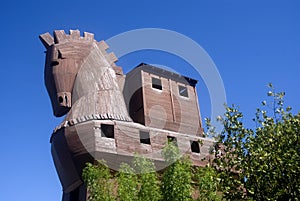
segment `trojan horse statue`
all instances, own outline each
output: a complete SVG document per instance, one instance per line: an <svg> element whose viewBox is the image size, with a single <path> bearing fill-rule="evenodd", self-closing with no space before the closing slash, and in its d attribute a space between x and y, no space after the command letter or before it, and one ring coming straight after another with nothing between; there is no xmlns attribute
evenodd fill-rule
<svg viewBox="0 0 300 201"><path fill-rule="evenodd" d="M61 182L63 187L63 201L86 200L86 191L83 185L81 177L82 169L86 162L92 162L98 158L105 158L105 156L96 157L103 149L106 152L115 152L115 142L109 141L113 136L113 130L108 126L113 126L115 120L126 122L132 121L128 114L122 93L119 88L117 76L122 76L118 73L118 68L114 63L117 59L113 53L107 53L108 45L103 41L98 42L94 39L94 35L86 32L81 36L79 30L72 30L67 35L64 31L59 30L54 31L53 38L48 32L39 36L46 49L46 58L44 74L45 84L50 97L54 115L58 117L66 115L63 121L54 131L51 137L51 153ZM101 136L100 127L108 137L106 141L97 143ZM101 126L104 121L105 125Z"/></svg>
<svg viewBox="0 0 300 201"><path fill-rule="evenodd" d="M50 97L54 115L58 117L65 116L63 122L55 128L50 139L52 156L63 190L63 201L86 201L88 194L81 177L82 171L87 162L93 162L103 159L111 169L117 170L122 162L130 162L135 153L154 159L157 169L163 169L167 165L161 155L161 151L168 139L175 140L181 152L190 155L194 165L201 166L205 165L202 159L207 156L214 141L202 138L199 132L202 128L200 123L199 111L195 89L196 81L192 79L144 64L135 68L125 76L121 67L116 66L117 57L112 53L107 53L108 46L104 41L96 42L93 34L84 32L82 37L78 30L72 30L67 35L63 30L54 31L53 37L48 32L39 36L46 49L46 57L44 73L45 84ZM165 110L168 123L164 127L160 127L162 116L161 109ZM181 91L172 94L172 90L177 91L179 86L188 91L185 96L189 93L188 97L182 97ZM151 83L152 76L156 76L156 80L163 81L163 86L159 83L159 89ZM200 139L204 144L200 151L199 143ZM180 122L174 121L180 118Z"/></svg>

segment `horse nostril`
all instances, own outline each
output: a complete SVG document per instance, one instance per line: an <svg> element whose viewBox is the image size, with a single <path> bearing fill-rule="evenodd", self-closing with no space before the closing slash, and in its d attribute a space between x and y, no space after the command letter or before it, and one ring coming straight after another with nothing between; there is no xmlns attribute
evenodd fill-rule
<svg viewBox="0 0 300 201"><path fill-rule="evenodd" d="M59 96L58 99L59 103L63 103L64 100L62 96Z"/></svg>

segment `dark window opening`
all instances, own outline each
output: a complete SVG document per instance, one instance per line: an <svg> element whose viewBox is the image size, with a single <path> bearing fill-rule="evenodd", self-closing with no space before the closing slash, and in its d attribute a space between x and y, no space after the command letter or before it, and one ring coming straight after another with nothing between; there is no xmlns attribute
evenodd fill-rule
<svg viewBox="0 0 300 201"><path fill-rule="evenodd" d="M187 87L179 85L178 87L180 96L188 97L188 92Z"/></svg>
<svg viewBox="0 0 300 201"><path fill-rule="evenodd" d="M152 88L153 88L157 89L162 90L162 86L161 79L156 78L152 77Z"/></svg>
<svg viewBox="0 0 300 201"><path fill-rule="evenodd" d="M101 137L114 138L114 125L101 124Z"/></svg>
<svg viewBox="0 0 300 201"><path fill-rule="evenodd" d="M167 136L168 142L170 142L174 144L176 146L178 146L177 139L176 137L171 136Z"/></svg>
<svg viewBox="0 0 300 201"><path fill-rule="evenodd" d="M151 144L149 132L145 131L140 131L140 143L145 144Z"/></svg>
<svg viewBox="0 0 300 201"><path fill-rule="evenodd" d="M194 153L200 153L200 147L198 142L196 141L191 141L191 151Z"/></svg>

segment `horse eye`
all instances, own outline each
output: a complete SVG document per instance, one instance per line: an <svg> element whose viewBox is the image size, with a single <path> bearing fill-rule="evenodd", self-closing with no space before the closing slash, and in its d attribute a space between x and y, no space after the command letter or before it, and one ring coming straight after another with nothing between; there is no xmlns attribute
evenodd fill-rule
<svg viewBox="0 0 300 201"><path fill-rule="evenodd" d="M53 66L59 65L59 62L57 61L52 61L50 65Z"/></svg>

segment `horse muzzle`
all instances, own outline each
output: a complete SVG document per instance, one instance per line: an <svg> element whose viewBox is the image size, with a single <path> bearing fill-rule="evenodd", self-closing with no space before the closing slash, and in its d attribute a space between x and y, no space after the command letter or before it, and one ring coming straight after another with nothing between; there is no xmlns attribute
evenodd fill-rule
<svg viewBox="0 0 300 201"><path fill-rule="evenodd" d="M59 106L69 108L71 108L72 102L71 93L69 92L58 92L57 95L57 99Z"/></svg>

